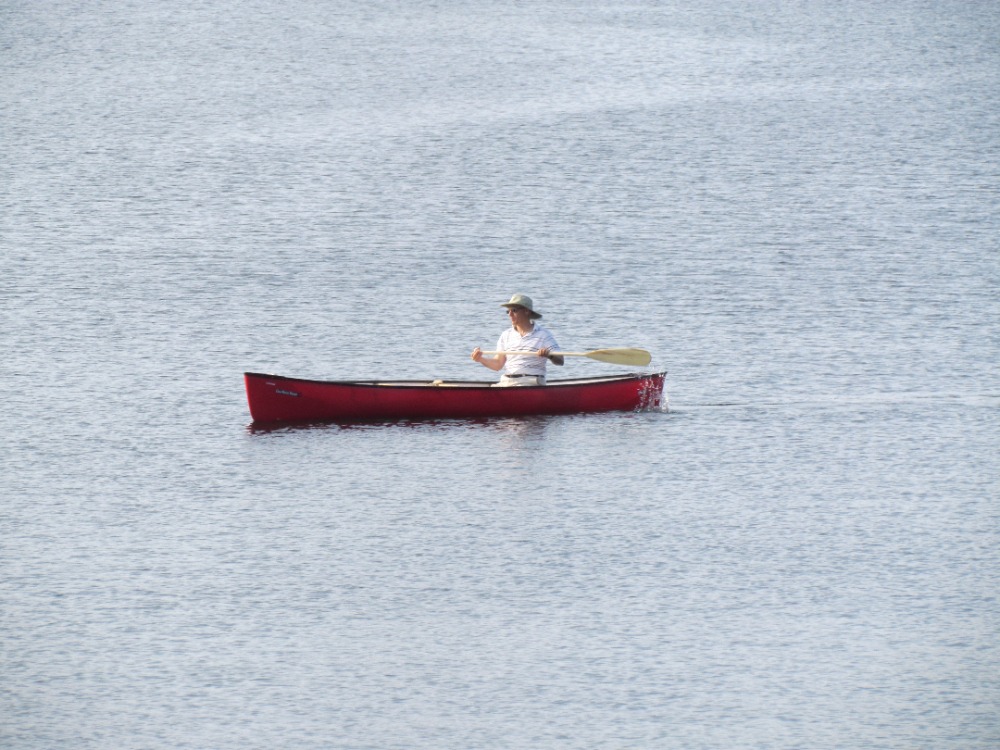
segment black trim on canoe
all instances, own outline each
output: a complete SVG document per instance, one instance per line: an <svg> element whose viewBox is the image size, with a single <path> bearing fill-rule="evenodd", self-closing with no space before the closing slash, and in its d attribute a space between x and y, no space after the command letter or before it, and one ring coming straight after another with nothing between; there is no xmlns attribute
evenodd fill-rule
<svg viewBox="0 0 1000 750"><path fill-rule="evenodd" d="M245 371L244 376L249 377L279 380L289 382L298 382L322 385L369 387L436 387L440 385L448 385L470 387L494 387L497 381L429 380L330 380L311 379ZM550 388L554 386L591 384L596 385L604 383L645 379L667 375L666 370L644 373L626 373L611 375L552 380L541 386L520 386L520 388Z"/></svg>

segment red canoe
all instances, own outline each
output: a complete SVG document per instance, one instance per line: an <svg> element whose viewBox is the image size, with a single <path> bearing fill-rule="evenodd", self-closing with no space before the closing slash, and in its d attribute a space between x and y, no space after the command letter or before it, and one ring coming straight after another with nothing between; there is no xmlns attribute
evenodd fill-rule
<svg viewBox="0 0 1000 750"><path fill-rule="evenodd" d="M662 409L667 404L663 393L665 372L647 374L632 374L553 381L543 386L498 388L487 382L445 381L317 381L245 372L245 382L251 416L255 423L326 421L352 422L374 420L497 417Z"/></svg>

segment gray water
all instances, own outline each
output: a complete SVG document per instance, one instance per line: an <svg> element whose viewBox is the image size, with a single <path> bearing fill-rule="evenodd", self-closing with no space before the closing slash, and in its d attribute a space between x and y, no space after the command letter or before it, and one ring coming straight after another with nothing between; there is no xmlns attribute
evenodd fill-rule
<svg viewBox="0 0 1000 750"><path fill-rule="evenodd" d="M7 748L992 748L1000 745L1000 502L1000 304L1000 11L994 2L478 2L139 2L0 1L0 535L0 746ZM669 412L505 420L253 429L242 389L243 370L330 379L490 377L468 353L493 344L506 321L499 304L516 291L531 294L565 350L641 345L668 374ZM573 378L621 369L576 358L555 374Z"/></svg>

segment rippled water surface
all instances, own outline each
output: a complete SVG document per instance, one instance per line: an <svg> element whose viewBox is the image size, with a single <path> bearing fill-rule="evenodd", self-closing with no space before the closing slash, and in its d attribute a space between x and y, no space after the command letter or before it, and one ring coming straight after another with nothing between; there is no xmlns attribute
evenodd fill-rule
<svg viewBox="0 0 1000 750"><path fill-rule="evenodd" d="M832 3L362 2L70 3L0 2L0 375L5 385L0 480L0 746L15 748L992 748L1000 745L1000 515L997 446L1000 442L1000 167L1000 13L991 2ZM669 413L254 429L240 378L247 369L316 379L489 377L467 356L474 346L492 346L506 321L499 304L516 291L531 294L565 350L641 345L668 371ZM556 373L570 378L621 370L578 358Z"/></svg>

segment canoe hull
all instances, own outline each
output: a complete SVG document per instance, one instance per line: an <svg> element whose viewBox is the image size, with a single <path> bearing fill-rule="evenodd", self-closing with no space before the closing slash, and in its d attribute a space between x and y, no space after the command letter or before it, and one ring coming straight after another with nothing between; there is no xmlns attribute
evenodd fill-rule
<svg viewBox="0 0 1000 750"><path fill-rule="evenodd" d="M247 372L244 376L250 413L255 423L308 422L328 421L339 422L378 421L408 419L457 419L663 409L666 403L663 393L665 373L657 373L552 381L549 385L508 388L493 387L491 383L452 381L318 381Z"/></svg>

